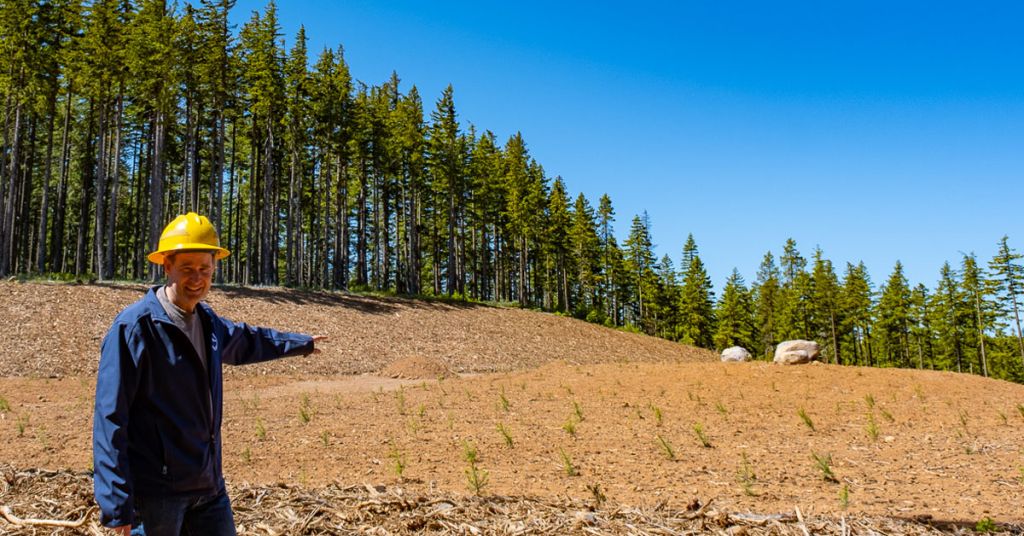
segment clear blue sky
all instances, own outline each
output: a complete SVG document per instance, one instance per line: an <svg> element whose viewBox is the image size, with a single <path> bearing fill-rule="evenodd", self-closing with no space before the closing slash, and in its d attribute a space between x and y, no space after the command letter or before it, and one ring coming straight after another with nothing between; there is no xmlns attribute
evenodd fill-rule
<svg viewBox="0 0 1024 536"><path fill-rule="evenodd" d="M460 123L494 131L502 142L518 130L549 176L562 176L573 196L582 191L595 206L602 193L610 195L617 213L617 234L623 239L635 214L648 211L658 255L668 254L677 266L687 233L693 233L717 289L735 266L750 284L765 251L777 254L790 236L807 259L819 245L841 275L846 262L865 262L877 287L900 259L912 284L920 282L933 289L944 260L958 266L962 252L976 252L983 266L994 253L997 241L1006 233L1013 248L1024 252L1024 52L1024 4L1017 2L568 2L326 1L286 0L277 5L287 48L300 24L306 27L312 59L325 47L344 46L353 77L370 84L381 84L396 70L406 90L416 84L429 114L446 84L453 84ZM238 27L267 2L240 0L231 15Z"/></svg>

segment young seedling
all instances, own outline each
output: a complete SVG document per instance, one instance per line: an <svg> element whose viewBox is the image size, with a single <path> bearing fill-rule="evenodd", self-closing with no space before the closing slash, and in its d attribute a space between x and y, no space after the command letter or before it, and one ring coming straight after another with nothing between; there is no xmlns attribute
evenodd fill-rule
<svg viewBox="0 0 1024 536"><path fill-rule="evenodd" d="M607 500L607 498L601 489L600 484L595 483L593 484L587 484L586 487L591 494L594 500L595 505L594 509L600 509Z"/></svg>
<svg viewBox="0 0 1024 536"><path fill-rule="evenodd" d="M497 429L502 436L505 443L508 448L514 448L514 443L510 433L506 427L503 423L497 423Z"/></svg>
<svg viewBox="0 0 1024 536"><path fill-rule="evenodd" d="M661 427L663 423L663 414L661 408L657 406L652 406L652 408L656 424L656 426Z"/></svg>
<svg viewBox="0 0 1024 536"><path fill-rule="evenodd" d="M499 406L503 411L508 412L510 408L510 402L506 396L504 389L504 387L502 387L499 397Z"/></svg>
<svg viewBox="0 0 1024 536"><path fill-rule="evenodd" d="M676 461L676 455L673 447L671 443L659 434L656 437L664 454L668 460L672 461Z"/></svg>
<svg viewBox="0 0 1024 536"><path fill-rule="evenodd" d="M17 430L17 437L23 437L26 428L29 422L29 417L25 415L21 415L23 416L19 416L16 424Z"/></svg>
<svg viewBox="0 0 1024 536"><path fill-rule="evenodd" d="M832 458L831 454L820 455L812 451L812 457L815 462L817 467L821 472L824 480L831 482L838 483L838 480L835 476L831 468Z"/></svg>
<svg viewBox="0 0 1024 536"><path fill-rule="evenodd" d="M475 446L467 441L463 441L463 454L466 461L472 465L476 464L478 460L478 451Z"/></svg>
<svg viewBox="0 0 1024 536"><path fill-rule="evenodd" d="M1022 418L1024 418L1024 404L1017 404L1016 407Z"/></svg>
<svg viewBox="0 0 1024 536"><path fill-rule="evenodd" d="M474 462L471 462L465 471L468 486L476 495L480 495L482 490L487 484L489 479L489 475L487 471L478 468Z"/></svg>
<svg viewBox="0 0 1024 536"><path fill-rule="evenodd" d="M576 438L576 421L574 416L570 414L570 416L562 426L562 429L569 435L574 438Z"/></svg>
<svg viewBox="0 0 1024 536"><path fill-rule="evenodd" d="M741 465L738 474L738 480L742 487L746 496L756 496L753 486L757 478L750 464L745 452L741 454Z"/></svg>
<svg viewBox="0 0 1024 536"><path fill-rule="evenodd" d="M398 449L394 441L391 441L391 450L388 455L392 462L392 468L396 475L400 480L403 479L403 473L407 466L404 454Z"/></svg>
<svg viewBox="0 0 1024 536"><path fill-rule="evenodd" d="M1001 410L997 410L997 414L998 414L1004 426L1008 425L1008 418L1007 414L1003 411Z"/></svg>
<svg viewBox="0 0 1024 536"><path fill-rule="evenodd" d="M245 464L250 464L252 460L252 457L251 450L248 446L243 450L242 455L242 459Z"/></svg>
<svg viewBox="0 0 1024 536"><path fill-rule="evenodd" d="M724 404L720 402L716 402L716 409L719 413L721 415L724 417L728 417L728 411Z"/></svg>
<svg viewBox="0 0 1024 536"><path fill-rule="evenodd" d="M330 438L329 434L327 430L323 430L320 435L321 441L324 447L329 447L329 442Z"/></svg>
<svg viewBox="0 0 1024 536"><path fill-rule="evenodd" d="M841 489L839 493L839 501L840 507L844 510L848 508L849 504L849 492L848 485L844 484Z"/></svg>
<svg viewBox="0 0 1024 536"><path fill-rule="evenodd" d="M574 464L572 459L564 450L560 448L560 454L563 468L567 476L578 476L578 470Z"/></svg>
<svg viewBox="0 0 1024 536"><path fill-rule="evenodd" d="M998 529L995 523L990 517L985 517L977 522L974 528L975 532L983 532L985 533L994 532Z"/></svg>
<svg viewBox="0 0 1024 536"><path fill-rule="evenodd" d="M884 409L880 409L880 412L883 418L885 418L888 422L892 423L896 421L895 420L892 414L888 411Z"/></svg>
<svg viewBox="0 0 1024 536"><path fill-rule="evenodd" d="M873 413L868 413L868 423L866 427L866 431L868 435L872 441L877 441L879 433L879 429L875 420Z"/></svg>
<svg viewBox="0 0 1024 536"><path fill-rule="evenodd" d="M712 446L708 437L704 431L703 427L701 423L694 423L692 428L695 435L698 439L701 444L703 448L711 448Z"/></svg>
<svg viewBox="0 0 1024 536"><path fill-rule="evenodd" d="M0 413L5 413L10 411L10 405L6 398L0 396Z"/></svg>
<svg viewBox="0 0 1024 536"><path fill-rule="evenodd" d="M258 439L263 440L266 438L267 431L263 422L261 418L257 416L256 429L256 434Z"/></svg>
<svg viewBox="0 0 1024 536"><path fill-rule="evenodd" d="M404 416L406 413L406 401L405 397L404 388L400 386L398 390L395 392L396 404L397 410L399 414Z"/></svg>
<svg viewBox="0 0 1024 536"><path fill-rule="evenodd" d="M582 410L577 401L573 401L574 413L576 417L577 421L582 422L584 418Z"/></svg>
<svg viewBox="0 0 1024 536"><path fill-rule="evenodd" d="M875 404L875 402L874 398L872 394L867 394L864 399L866 403L869 410L874 408Z"/></svg>
<svg viewBox="0 0 1024 536"><path fill-rule="evenodd" d="M967 433L968 429L968 414L965 410L961 409L958 412L958 417L961 424L964 432Z"/></svg>
<svg viewBox="0 0 1024 536"><path fill-rule="evenodd" d="M815 431L815 426L813 422L804 409L803 407L798 410L798 414L802 420L805 425L813 432Z"/></svg>
<svg viewBox="0 0 1024 536"><path fill-rule="evenodd" d="M299 412L300 420L303 424L307 424L311 421L312 417L312 411L308 404L308 397L304 395L302 404L300 404Z"/></svg>

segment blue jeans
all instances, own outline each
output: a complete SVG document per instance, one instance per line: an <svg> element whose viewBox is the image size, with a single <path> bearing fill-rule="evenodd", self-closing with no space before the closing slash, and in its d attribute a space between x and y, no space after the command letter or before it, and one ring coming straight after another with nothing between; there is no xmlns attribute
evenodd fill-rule
<svg viewBox="0 0 1024 536"><path fill-rule="evenodd" d="M222 490L218 494L194 497L138 497L135 501L138 525L131 530L132 536L236 536L231 505L226 490Z"/></svg>

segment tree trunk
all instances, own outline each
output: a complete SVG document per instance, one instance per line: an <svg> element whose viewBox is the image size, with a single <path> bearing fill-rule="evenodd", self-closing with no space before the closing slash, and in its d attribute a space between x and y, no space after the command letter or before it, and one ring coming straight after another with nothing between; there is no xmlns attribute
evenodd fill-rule
<svg viewBox="0 0 1024 536"><path fill-rule="evenodd" d="M117 113L114 126L115 130L111 163L109 167L110 171L111 191L106 226L107 243L106 248L106 270L105 279L112 279L115 272L115 230L117 222L117 213L120 182L119 178L122 146L121 128L122 129L124 89L122 84L117 101Z"/></svg>
<svg viewBox="0 0 1024 536"><path fill-rule="evenodd" d="M983 320L981 308L981 299L979 293L975 293L975 305L979 343L979 353L981 369L984 377L988 377L989 373L988 372L986 351Z"/></svg>
<svg viewBox="0 0 1024 536"><path fill-rule="evenodd" d="M41 274L46 272L47 259L46 254L50 189L52 174L53 141L55 128L57 91L55 88L48 100L48 111L47 144L45 162L45 169L42 182L42 194L40 210L36 256L36 271Z"/></svg>
<svg viewBox="0 0 1024 536"><path fill-rule="evenodd" d="M264 178L262 202L262 223L260 232L261 242L261 272L260 283L267 285L277 284L275 246L277 239L276 190L276 173L273 153L275 142L273 126L268 115L266 129L267 138L264 144L264 153L263 174Z"/></svg>
<svg viewBox="0 0 1024 536"><path fill-rule="evenodd" d="M57 201L54 212L55 217L52 234L51 265L57 272L68 272L66 265L66 255L64 249L65 219L70 163L70 119L72 110L71 106L73 98L72 84L69 82L65 106L62 134L62 144L57 197Z"/></svg>
<svg viewBox="0 0 1024 536"><path fill-rule="evenodd" d="M164 226L164 218L163 209L165 200L164 189L165 185L164 168L165 118L163 111L157 110L154 117L152 130L153 134L152 145L153 149L151 165L150 198L150 233L149 246L155 249L158 245L161 233ZM154 264L150 264L150 271L151 280L156 282L160 275L159 268Z"/></svg>
<svg viewBox="0 0 1024 536"><path fill-rule="evenodd" d="M15 104L13 140L10 149L10 159L8 167L8 183L6 194L0 190L0 201L2 208L2 221L0 221L0 276L10 274L14 249L13 237L14 217L16 201L16 186L20 173L20 158L22 111L22 106L19 102Z"/></svg>
<svg viewBox="0 0 1024 536"><path fill-rule="evenodd" d="M107 180L109 128L108 110L109 106L104 93L98 100L99 104L99 132L96 176L94 224L94 248L96 275L100 280L105 280L107 270L105 264L106 257L104 248L106 208L107 190Z"/></svg>

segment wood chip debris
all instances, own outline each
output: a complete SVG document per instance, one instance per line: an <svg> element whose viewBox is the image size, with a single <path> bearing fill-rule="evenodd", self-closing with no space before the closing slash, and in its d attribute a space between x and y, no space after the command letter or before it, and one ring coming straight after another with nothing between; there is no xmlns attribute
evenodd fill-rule
<svg viewBox="0 0 1024 536"><path fill-rule="evenodd" d="M707 534L737 536L872 535L906 535L975 534L970 523L938 522L932 519L902 519L848 515L838 518L804 515L796 506L792 512L765 514L724 512L715 508L713 500L678 511L668 507L643 509L605 502L599 509L585 501L564 497L552 499L500 496L419 495L395 486L387 487L362 483L349 486L336 484L315 488L284 485L265 486L239 485L229 486L240 536L369 534L376 535L433 534L472 535L686 535ZM84 472L20 469L0 463L0 533L7 535L78 534L104 534L93 499L91 474ZM1024 524L999 525L997 534L1022 534Z"/></svg>

